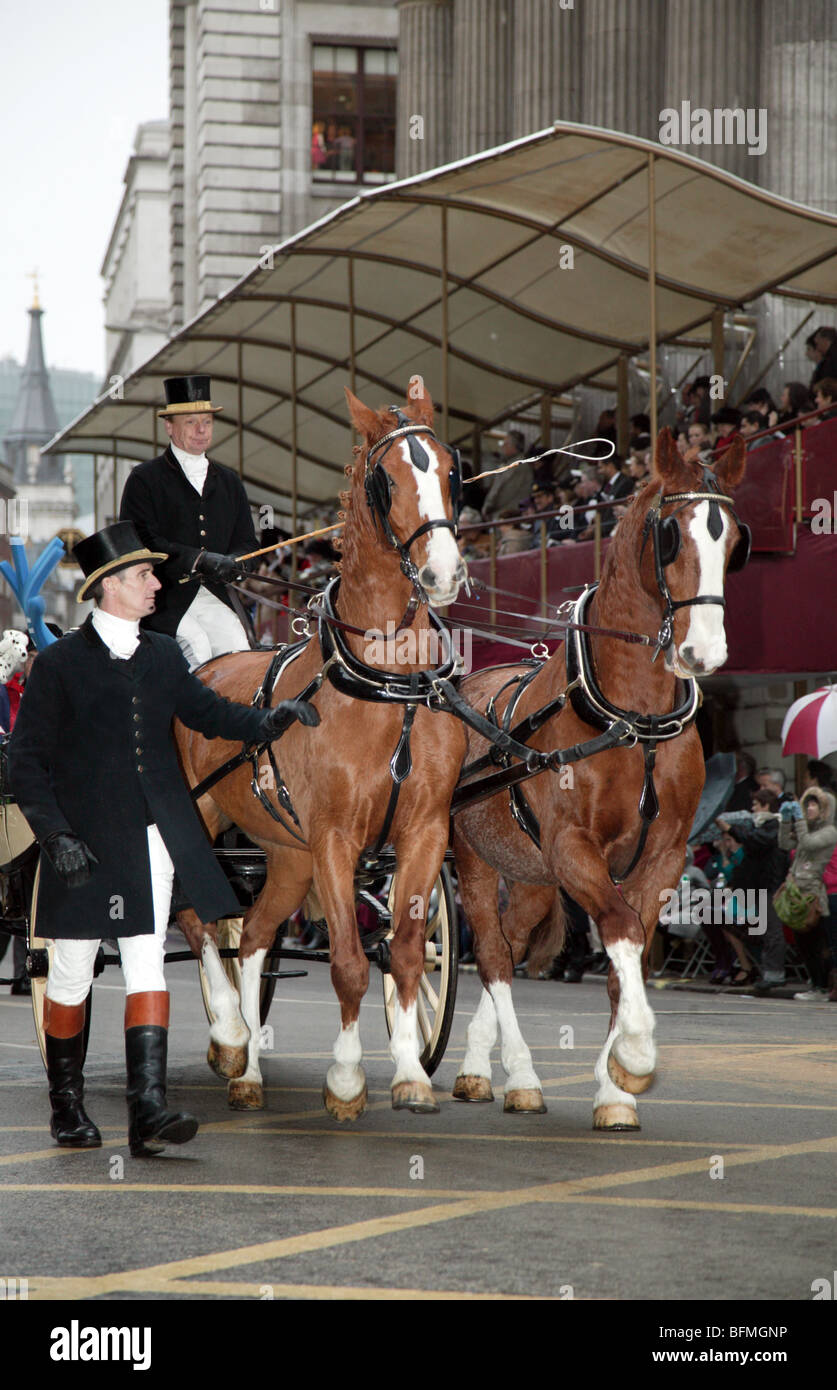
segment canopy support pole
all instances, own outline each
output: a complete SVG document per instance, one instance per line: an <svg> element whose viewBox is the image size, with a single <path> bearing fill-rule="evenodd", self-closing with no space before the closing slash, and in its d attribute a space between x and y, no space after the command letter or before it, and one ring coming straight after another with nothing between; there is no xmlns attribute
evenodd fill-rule
<svg viewBox="0 0 837 1390"><path fill-rule="evenodd" d="M93 454L93 497L94 519L94 532L99 531L98 508L99 455Z"/></svg>
<svg viewBox="0 0 837 1390"><path fill-rule="evenodd" d="M237 419L238 467L239 475L243 480L243 352L243 347L240 341L237 346Z"/></svg>
<svg viewBox="0 0 837 1390"><path fill-rule="evenodd" d="M624 353L620 353L617 364L617 445L619 455L624 459L627 455L629 434L628 355Z"/></svg>
<svg viewBox="0 0 837 1390"><path fill-rule="evenodd" d="M291 380L291 439L292 471L292 534L296 535L298 531L298 468L297 395L296 316L296 304L291 300L290 307ZM292 548L292 580L296 582L298 573L297 548Z"/></svg>
<svg viewBox="0 0 837 1390"><path fill-rule="evenodd" d="M649 365L650 391L649 410L652 444L657 435L657 319L656 290L656 219L655 196L655 157L653 153L648 154L648 207L649 253L648 281L649 295Z"/></svg>
<svg viewBox="0 0 837 1390"><path fill-rule="evenodd" d="M112 456L112 491L113 521L117 522L119 508L118 501L117 453L116 449L114 445Z"/></svg>
<svg viewBox="0 0 837 1390"><path fill-rule="evenodd" d="M725 401L727 390L726 383L724 379L724 308L717 305L712 311L711 330L713 366L713 374L720 377L723 384L723 393L720 399L721 405Z"/></svg>
<svg viewBox="0 0 837 1390"><path fill-rule="evenodd" d="M447 275L448 263L447 208L444 204L441 209L441 297L442 319L442 391L443 413L443 437L446 442L449 437L449 385L448 362L448 286Z"/></svg>

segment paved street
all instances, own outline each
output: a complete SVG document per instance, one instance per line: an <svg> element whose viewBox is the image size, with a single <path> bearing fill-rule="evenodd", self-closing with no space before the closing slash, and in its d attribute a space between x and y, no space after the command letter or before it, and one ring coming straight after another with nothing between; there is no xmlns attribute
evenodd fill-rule
<svg viewBox="0 0 837 1390"><path fill-rule="evenodd" d="M544 1084L547 1115L504 1116L501 1103L468 1107L449 1097L479 987L475 974L461 972L456 1022L446 1056L434 1078L442 1113L427 1117L393 1112L380 978L374 973L361 1022L370 1095L369 1111L352 1126L337 1126L324 1112L319 1094L338 1023L327 967L312 964L308 978L280 981L270 1017L275 1047L264 1059L268 1110L235 1115L204 1061L206 1027L195 966L170 966L173 1007L169 1098L196 1111L203 1123L194 1143L144 1163L128 1156L121 1060L122 991L113 969L97 982L88 1071L88 1108L104 1134L100 1152L59 1152L49 1138L46 1088L28 1001L0 995L0 1218L3 1276L29 1279L29 1298L181 1299L491 1297L647 1300L811 1300L813 1280L834 1277L837 1128L833 1007L651 988L660 1045L659 1082L640 1100L641 1134L604 1135L592 1133L593 1062L604 1036L607 1014L604 980L589 977L580 986L523 980L515 984L520 1020ZM499 1061L493 1083L501 1096Z"/></svg>

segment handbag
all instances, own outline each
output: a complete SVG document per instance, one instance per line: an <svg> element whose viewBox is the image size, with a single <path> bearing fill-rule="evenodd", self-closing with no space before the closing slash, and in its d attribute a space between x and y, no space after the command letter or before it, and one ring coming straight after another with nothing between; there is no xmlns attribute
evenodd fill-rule
<svg viewBox="0 0 837 1390"><path fill-rule="evenodd" d="M816 893L803 893L789 875L773 896L773 905L779 919L794 931L805 931L814 926L820 915Z"/></svg>

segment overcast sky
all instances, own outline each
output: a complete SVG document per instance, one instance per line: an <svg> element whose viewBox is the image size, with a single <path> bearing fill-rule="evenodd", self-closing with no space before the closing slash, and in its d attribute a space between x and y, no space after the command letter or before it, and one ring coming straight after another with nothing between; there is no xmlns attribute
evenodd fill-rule
<svg viewBox="0 0 837 1390"><path fill-rule="evenodd" d="M122 195L124 174L138 124L168 116L168 0L74 0L70 3L0 0L0 110L3 134L0 163L0 356L25 357L33 281L26 274L38 268L47 360L50 365L104 374L103 283L99 272Z"/></svg>

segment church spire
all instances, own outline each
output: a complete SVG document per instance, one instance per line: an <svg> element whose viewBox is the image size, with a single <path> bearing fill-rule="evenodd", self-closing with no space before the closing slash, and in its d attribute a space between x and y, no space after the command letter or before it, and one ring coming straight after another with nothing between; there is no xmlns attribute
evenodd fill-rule
<svg viewBox="0 0 837 1390"><path fill-rule="evenodd" d="M15 483L33 482L46 483L63 481L63 460L56 456L39 457L38 450L57 433L59 427L45 362L41 326L43 311L39 304L37 282L35 278L34 302L29 311L30 325L27 355L11 424L4 440L5 457Z"/></svg>

